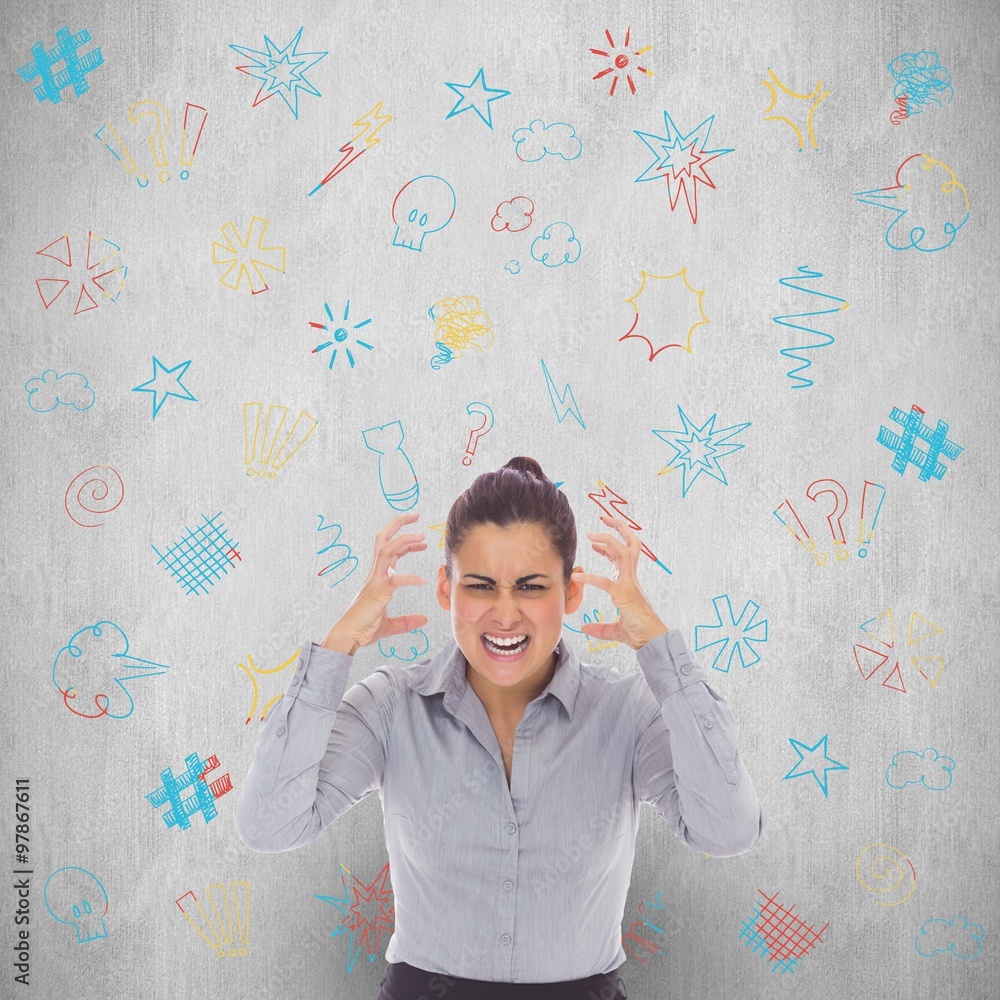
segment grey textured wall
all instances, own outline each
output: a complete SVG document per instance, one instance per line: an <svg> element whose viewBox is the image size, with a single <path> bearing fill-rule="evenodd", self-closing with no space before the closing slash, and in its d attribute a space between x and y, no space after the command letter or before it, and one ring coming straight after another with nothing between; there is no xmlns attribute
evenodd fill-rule
<svg viewBox="0 0 1000 1000"><path fill-rule="evenodd" d="M623 969L630 996L995 997L997 785L990 740L998 704L991 622L996 592L996 353L996 4L636 4L60 3L47 0L3 8L5 453L3 792L26 777L29 852L4 897L4 997L374 997L388 934L351 954L344 913L316 897L342 895L341 864L369 884L387 863L377 795L345 814L312 846L282 855L254 855L237 840L232 813L265 707L285 689L283 665L338 618L368 572L373 534L398 511L385 496L414 484L364 443L363 430L400 421L429 548L409 564L432 580L443 553L434 545L451 503L472 478L518 454L534 455L574 504L587 569L605 572L584 534L598 525L600 482L624 499L658 565L644 558L641 582L663 619L683 633L741 723L741 750L767 814L765 837L749 855L717 860L688 850L644 807L624 928L645 939ZM17 71L65 25L103 53L84 93L39 102ZM455 191L455 217L417 251L393 245L392 200L409 179L441 175ZM148 796L192 754L218 758L216 816L169 828ZM254 215L269 221L263 246L285 247L284 272L264 269L267 292L228 287L212 250L228 222L244 237ZM232 46L284 48L302 27L299 51L329 53L306 70L296 116L279 94L252 106L260 86ZM664 111L678 131L714 151L692 210L678 181L636 182L655 161L637 131L669 141ZM243 416L251 403L288 407L282 437L301 411L319 423L289 461L246 461ZM901 475L878 429L900 432L913 407L960 448L926 481L912 460ZM476 295L494 334L435 369L435 302ZM209 906L214 884L249 902L248 942L201 936L184 915ZM361 117L379 102L390 117L376 144L315 192ZM752 929L764 894L822 935L812 949L761 930ZM215 514L216 573L199 587L170 570L211 556L177 545ZM539 159L511 138L535 120L570 125L578 138ZM427 656L451 635L447 614L417 589L401 592L393 610L427 612ZM157 120L127 116L137 101L157 101L171 116L161 183L148 138ZM510 91L489 104L493 129L472 109L446 117L482 66L486 85ZM542 264L538 238L554 222L573 227L575 263ZM349 299L353 362L322 349L325 302L339 323ZM532 225L517 233L490 226L498 205L518 195L533 199ZM186 180L179 161L186 102L208 111ZM627 647L588 651L578 614L566 626L584 659L638 669ZM941 69L912 64L900 87L887 67L898 55L937 52ZM480 420L470 403L488 405L494 420L467 467L460 460ZM17 989L14 947L29 928L30 990ZM618 51L630 59L611 95L606 28ZM384 656L375 646L359 652L352 680L368 675ZM700 465L685 423L719 448ZM14 803L5 812L5 853L17 847ZM73 917L73 901L104 899L108 910ZM556 405L568 383L580 418ZM57 689L72 683L81 699L71 711ZM203 113L189 107L188 154ZM583 608L614 616L596 590ZM890 121L905 91L909 117Z"/></svg>

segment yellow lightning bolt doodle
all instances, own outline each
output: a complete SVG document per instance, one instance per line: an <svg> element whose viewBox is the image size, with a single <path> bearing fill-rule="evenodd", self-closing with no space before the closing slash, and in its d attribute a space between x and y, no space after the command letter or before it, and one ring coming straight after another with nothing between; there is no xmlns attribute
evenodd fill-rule
<svg viewBox="0 0 1000 1000"><path fill-rule="evenodd" d="M790 126L794 131L799 144L799 152L804 148L803 132L789 116L778 114L771 115L767 114L774 109L778 101L778 89L796 101L811 101L806 118L806 127L813 150L818 149L813 130L813 117L817 106L825 97L829 95L830 91L822 91L822 81L818 81L812 92L804 94L793 91L780 82L772 70L768 68L770 79L759 81L771 91L772 99L770 104L765 110L765 121L775 120L784 122Z"/></svg>
<svg viewBox="0 0 1000 1000"><path fill-rule="evenodd" d="M378 101L371 110L352 123L356 129L360 129L338 150L344 155L333 168L308 194L310 196L318 191L349 164L360 157L364 152L378 144L382 139L376 135L392 118L391 114L382 114L382 102ZM357 149L353 144L364 136L365 145Z"/></svg>

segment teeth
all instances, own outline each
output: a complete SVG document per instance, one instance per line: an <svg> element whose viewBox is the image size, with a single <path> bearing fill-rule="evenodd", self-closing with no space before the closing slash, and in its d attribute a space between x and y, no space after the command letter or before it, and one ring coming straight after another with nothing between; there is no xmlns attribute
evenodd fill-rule
<svg viewBox="0 0 1000 1000"><path fill-rule="evenodd" d="M496 637L488 633L484 634L488 640L494 644L501 647L509 647L517 645L525 639L526 635L515 636L503 638Z"/></svg>

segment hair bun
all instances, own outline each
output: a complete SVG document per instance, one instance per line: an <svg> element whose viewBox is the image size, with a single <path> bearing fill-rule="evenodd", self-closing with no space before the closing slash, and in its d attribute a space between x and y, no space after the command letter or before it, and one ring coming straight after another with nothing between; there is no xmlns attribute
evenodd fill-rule
<svg viewBox="0 0 1000 1000"><path fill-rule="evenodd" d="M544 482L550 481L543 471L540 465L535 459L525 456L516 456L508 461L503 467L517 470L531 475Z"/></svg>

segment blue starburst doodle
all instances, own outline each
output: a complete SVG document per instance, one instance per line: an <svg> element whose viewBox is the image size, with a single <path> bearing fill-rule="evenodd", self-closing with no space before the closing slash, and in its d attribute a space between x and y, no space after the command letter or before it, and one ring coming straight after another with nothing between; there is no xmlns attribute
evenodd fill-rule
<svg viewBox="0 0 1000 1000"><path fill-rule="evenodd" d="M713 429L717 414L713 414L701 427L695 427L679 405L677 409L684 426L684 430L652 430L654 434L671 446L675 454L659 474L669 471L678 466L682 468L682 497L686 496L687 492L702 472L728 486L728 482L718 460L746 446L738 443L725 444L729 439L752 425L748 421L718 430Z"/></svg>
<svg viewBox="0 0 1000 1000"><path fill-rule="evenodd" d="M283 49L276 46L268 36L264 35L265 52L234 44L228 46L245 58L252 60L249 65L237 68L263 84L260 90L266 90L268 97L278 94L284 101L295 118L298 119L298 94L300 90L317 97L322 96L319 90L306 78L305 73L327 55L328 51L314 52L298 52L298 46L304 29L300 27L294 38Z"/></svg>
<svg viewBox="0 0 1000 1000"><path fill-rule="evenodd" d="M450 112L446 115L446 119L469 110L474 110L481 120L492 130L492 122L490 104L494 101L509 95L510 91L498 88L490 88L485 84L484 75L484 69L481 67L472 82L468 85L446 82L446 86L459 95L459 99ZM485 99L485 104L480 103Z"/></svg>
<svg viewBox="0 0 1000 1000"><path fill-rule="evenodd" d="M760 607L756 602L748 599L737 619L734 615L729 594L712 597L717 623L695 626L695 652L718 646L711 667L727 673L736 661L745 669L759 662L760 657L753 646L768 641L768 623L766 619L756 620ZM733 630L738 630L740 634L731 638ZM722 611L724 605L726 613L724 618Z"/></svg>

